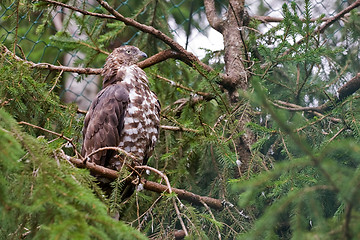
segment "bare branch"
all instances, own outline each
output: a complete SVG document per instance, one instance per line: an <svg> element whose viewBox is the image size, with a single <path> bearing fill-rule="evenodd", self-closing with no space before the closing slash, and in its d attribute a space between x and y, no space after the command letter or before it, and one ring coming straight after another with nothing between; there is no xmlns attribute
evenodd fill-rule
<svg viewBox="0 0 360 240"><path fill-rule="evenodd" d="M171 58L176 59L182 60L186 63L185 61L183 59L182 55L175 51L171 49L169 49L160 52L136 64L143 69L149 67L166 60ZM187 63L187 64L191 64L189 63Z"/></svg>
<svg viewBox="0 0 360 240"><path fill-rule="evenodd" d="M172 188L172 191L176 193L179 198L180 199L188 201L196 205L202 205L201 201L205 202L209 207L219 210L223 209L222 201L220 200L205 196L201 196L185 190L180 189ZM167 190L167 186L154 182L146 180L142 180L144 181L144 188L148 190L156 192L161 193Z"/></svg>
<svg viewBox="0 0 360 240"><path fill-rule="evenodd" d="M81 74L99 74L101 73L101 69L91 68L78 68L74 67L58 66L47 63L39 63L37 64L31 61L28 61L19 57L14 54L7 48L3 45L1 47L1 51L3 54L12 56L16 61L22 62L30 65L30 67L34 68L50 70L68 72L75 72Z"/></svg>
<svg viewBox="0 0 360 240"><path fill-rule="evenodd" d="M309 112L320 113L319 114L330 110L338 103L343 101L348 97L356 92L360 87L360 73L357 73L354 77L342 86L338 91L338 95L334 103L330 102L327 102L319 106L315 107L303 107L290 103L289 103L279 100L272 104L276 106L278 106L277 107L291 111L305 111ZM331 119L336 122L340 122L342 120L338 119ZM280 104L285 105L286 107L279 105Z"/></svg>
<svg viewBox="0 0 360 240"><path fill-rule="evenodd" d="M109 15L96 13L87 11L73 6L71 6L61 2L50 0L40 0L40 1L49 3L55 5L70 9L71 10L81 13L84 15L88 15L93 16L100 18L115 19L117 18L112 15Z"/></svg>
<svg viewBox="0 0 360 240"><path fill-rule="evenodd" d="M49 70L53 71L72 72L80 74L85 74L89 75L93 74L96 75L100 75L102 70L101 68L93 68L71 67L54 65L47 63L36 63L21 58L12 53L7 47L3 45L0 51L6 55L10 55L17 61L22 62L26 64L29 64L31 68L35 68ZM158 53L136 64L141 68L146 68L154 65L158 63L166 60L170 58L179 59L183 61L188 64L191 62L186 62L186 58L182 57L184 56L174 51L169 49L170 50L165 50Z"/></svg>
<svg viewBox="0 0 360 240"><path fill-rule="evenodd" d="M83 157L86 159L97 153L102 151L113 150L118 152L119 153L123 154L132 159L136 161L138 161L138 159L132 154L126 151L119 147L112 147L108 146L110 147L105 147L99 148L89 154L89 155Z"/></svg>

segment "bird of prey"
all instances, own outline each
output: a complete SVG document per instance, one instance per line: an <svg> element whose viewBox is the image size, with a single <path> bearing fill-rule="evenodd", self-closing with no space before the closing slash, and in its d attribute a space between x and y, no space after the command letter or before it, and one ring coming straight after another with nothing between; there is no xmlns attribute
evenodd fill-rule
<svg viewBox="0 0 360 240"><path fill-rule="evenodd" d="M81 154L85 157L97 149L104 147L119 147L135 156L138 160L131 163L133 165L145 165L152 153L159 134L160 104L156 96L149 88L148 79L144 71L135 64L141 59L148 56L136 47L132 46L121 46L113 51L108 57L102 71L103 81L103 88L97 95L93 101L85 117L83 131L83 144ZM91 156L87 160L111 169L118 170L123 166L122 158L118 156L117 152L112 150L105 150Z"/></svg>

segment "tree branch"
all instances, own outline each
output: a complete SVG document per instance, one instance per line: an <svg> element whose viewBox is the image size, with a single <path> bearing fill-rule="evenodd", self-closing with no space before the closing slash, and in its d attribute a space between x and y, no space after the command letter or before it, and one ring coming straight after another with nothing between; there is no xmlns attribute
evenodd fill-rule
<svg viewBox="0 0 360 240"><path fill-rule="evenodd" d="M280 108L285 109L289 111L303 111L310 112L310 111L317 115L330 110L335 107L334 106L334 105L344 101L346 98L353 94L360 89L360 72L359 72L350 80L343 85L337 92L337 96L334 102L327 102L319 106L315 107L303 107L290 103L289 103L282 101L275 101L277 102L272 104ZM332 119L336 122L340 122L342 120L338 119ZM289 107L284 107L278 104L281 104Z"/></svg>
<svg viewBox="0 0 360 240"><path fill-rule="evenodd" d="M54 65L47 63L35 63L19 57L11 52L6 46L2 45L1 48L1 53L12 56L16 61L22 62L26 64L29 64L31 68L35 68L48 70L55 71L72 72L80 74L95 75L100 75L103 68L93 68L71 67ZM170 49L160 52L136 64L143 69L152 66L158 63L166 60L170 58L179 59L183 61L188 64L191 62L186 62L186 59L180 54Z"/></svg>
<svg viewBox="0 0 360 240"><path fill-rule="evenodd" d="M167 176L165 174L158 170L149 166L145 166L146 165L142 166L136 166L133 168L138 169L144 169L152 171L156 173L162 177L165 180L167 188L167 191L171 194L173 191ZM178 219L179 219L180 223L185 234L185 236L188 236L188 232L184 223L181 217L181 214L178 208L176 203L175 198L172 198L173 203L175 211L176 211Z"/></svg>
<svg viewBox="0 0 360 240"><path fill-rule="evenodd" d="M202 205L201 201L205 202L208 206L214 209L219 210L223 210L223 205L221 200L212 198L210 197L202 196L189 192L185 190L175 188L171 188L172 192L176 193L179 198L180 199L188 201L193 204L201 206ZM78 167L82 168L86 168L98 174L110 179L115 179L119 176L117 171L103 167L94 163L87 161L84 163L81 159L73 158L75 157L70 157L64 154L63 158L67 159ZM143 179L142 178L142 182L144 186L144 189L158 193L162 193L168 191L168 186L164 185L154 182Z"/></svg>
<svg viewBox="0 0 360 240"><path fill-rule="evenodd" d="M198 65L206 71L209 72L215 72L212 68L199 60L195 55L187 51L178 43L159 30L151 26L146 25L140 23L133 19L125 17L118 12L113 8L106 2L102 0L97 0L97 2L113 15L118 20L122 21L126 25L134 27L144 32L152 35L167 44L171 48L176 51L181 55L182 55L181 60L186 59L186 63L191 63L191 65L201 73L201 69L198 69L196 65Z"/></svg>
<svg viewBox="0 0 360 240"><path fill-rule="evenodd" d="M207 19L211 27L221 33L223 32L224 26L223 27L224 21L220 18L219 18L216 12L214 0L204 0L205 11Z"/></svg>
<svg viewBox="0 0 360 240"><path fill-rule="evenodd" d="M346 14L355 8L359 6L360 6L360 0L358 0L334 16L333 17L329 17L325 23L314 31L312 35L315 35L319 33L323 33L327 28ZM292 50L290 47L289 49L282 54L282 56L285 56L289 54ZM304 37L297 42L297 44L300 44L304 42L306 38L307 37Z"/></svg>
<svg viewBox="0 0 360 240"><path fill-rule="evenodd" d="M251 19L257 20L263 23L276 22L280 22L284 20L284 18L280 17L263 16L259 16L255 15L254 16L250 16ZM311 22L315 22L321 20L319 21L325 22L329 20L334 17L325 17L321 18L311 18L310 20ZM344 17L348 17L350 14L348 13L344 15ZM304 22L305 22L305 19L303 18L299 19Z"/></svg>
<svg viewBox="0 0 360 240"><path fill-rule="evenodd" d="M44 69L49 70L58 71L69 72L73 72L81 74L93 74L97 75L101 74L102 69L92 68L80 68L74 67L60 66L54 65L47 63L39 63L37 64L31 61L26 60L19 57L10 51L6 46L2 45L1 48L1 53L3 54L12 56L16 61L23 62L24 64L28 64L32 68Z"/></svg>
<svg viewBox="0 0 360 240"><path fill-rule="evenodd" d="M334 16L329 18L323 25L318 28L316 32L323 33L325 29L332 25L334 22L338 20L342 17L347 13L354 9L355 8L359 6L360 6L360 0L358 0L356 1L346 8L344 9Z"/></svg>
<svg viewBox="0 0 360 240"><path fill-rule="evenodd" d="M87 11L70 5L68 5L64 3L56 1L50 0L40 0L40 1L49 3L55 5L70 9L71 10L81 13L84 15L94 16L100 18L112 19L116 19L116 17L112 15L101 14Z"/></svg>
<svg viewBox="0 0 360 240"><path fill-rule="evenodd" d="M360 87L360 72L358 73L357 73L355 77L354 77L341 87L338 91L338 98L340 102L357 91Z"/></svg>

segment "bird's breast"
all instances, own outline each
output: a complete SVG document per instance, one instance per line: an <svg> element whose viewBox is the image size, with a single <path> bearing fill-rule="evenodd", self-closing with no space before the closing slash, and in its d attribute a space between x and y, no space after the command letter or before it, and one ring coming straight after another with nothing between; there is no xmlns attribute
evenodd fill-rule
<svg viewBox="0 0 360 240"><path fill-rule="evenodd" d="M142 81L135 81L137 80L133 78L131 82L124 82L129 93L129 103L125 113L124 122L124 127L120 137L119 147L123 148L126 151L131 153L139 158L139 164L143 164L143 158L150 155L158 138L160 117L159 116L158 103L155 94L151 92L147 85ZM133 75L134 78L137 76Z"/></svg>

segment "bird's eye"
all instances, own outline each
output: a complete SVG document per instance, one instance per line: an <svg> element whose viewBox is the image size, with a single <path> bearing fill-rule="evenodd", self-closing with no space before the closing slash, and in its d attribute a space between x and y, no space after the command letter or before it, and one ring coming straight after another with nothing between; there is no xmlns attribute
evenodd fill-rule
<svg viewBox="0 0 360 240"><path fill-rule="evenodd" d="M126 53L129 54L132 52L129 50L127 50Z"/></svg>

